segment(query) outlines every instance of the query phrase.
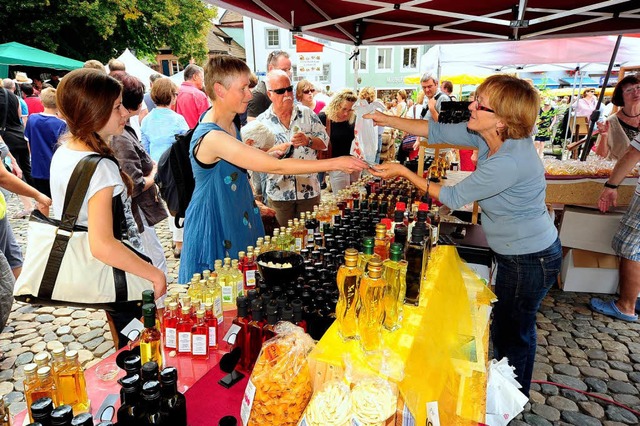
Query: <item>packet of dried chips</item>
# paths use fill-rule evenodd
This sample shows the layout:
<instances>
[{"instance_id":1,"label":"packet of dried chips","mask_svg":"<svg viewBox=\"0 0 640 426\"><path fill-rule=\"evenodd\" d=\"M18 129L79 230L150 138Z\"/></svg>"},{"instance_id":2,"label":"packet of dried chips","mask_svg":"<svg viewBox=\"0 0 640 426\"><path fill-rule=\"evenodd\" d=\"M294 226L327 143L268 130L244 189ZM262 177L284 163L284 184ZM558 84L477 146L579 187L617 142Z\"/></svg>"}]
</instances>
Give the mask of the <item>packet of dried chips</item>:
<instances>
[{"instance_id":1,"label":"packet of dried chips","mask_svg":"<svg viewBox=\"0 0 640 426\"><path fill-rule=\"evenodd\" d=\"M385 380L378 377L371 376L359 380L351 390L351 407L355 424L365 426L381 426L396 412L397 400L397 389L392 384Z\"/></svg>"},{"instance_id":2,"label":"packet of dried chips","mask_svg":"<svg viewBox=\"0 0 640 426\"><path fill-rule=\"evenodd\" d=\"M307 357L315 344L312 338L300 328L288 322L282 322L275 325L276 336L264 343L246 388L241 408L241 418L245 426L260 426L271 425L296 426L312 395L312 384L307 361Z\"/></svg>"},{"instance_id":3,"label":"packet of dried chips","mask_svg":"<svg viewBox=\"0 0 640 426\"><path fill-rule=\"evenodd\" d=\"M350 426L352 417L350 391L349 386L342 382L338 381L329 381L322 384L320 388L315 392L310 402L300 423L300 426Z\"/></svg>"}]
</instances>

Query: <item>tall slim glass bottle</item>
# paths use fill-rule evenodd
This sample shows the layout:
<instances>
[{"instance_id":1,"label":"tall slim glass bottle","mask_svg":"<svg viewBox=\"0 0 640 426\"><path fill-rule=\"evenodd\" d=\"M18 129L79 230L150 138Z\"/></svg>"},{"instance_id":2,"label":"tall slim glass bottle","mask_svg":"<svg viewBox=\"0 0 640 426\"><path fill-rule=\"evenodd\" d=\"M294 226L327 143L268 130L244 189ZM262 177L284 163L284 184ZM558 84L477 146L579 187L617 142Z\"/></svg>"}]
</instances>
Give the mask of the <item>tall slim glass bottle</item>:
<instances>
[{"instance_id":1,"label":"tall slim glass bottle","mask_svg":"<svg viewBox=\"0 0 640 426\"><path fill-rule=\"evenodd\" d=\"M178 304L175 302L169 302L169 309L165 310L166 315L164 315L163 319L164 341L166 348L171 349L177 349L177 335L176 328L179 317L178 310Z\"/></svg>"},{"instance_id":2,"label":"tall slim glass bottle","mask_svg":"<svg viewBox=\"0 0 640 426\"><path fill-rule=\"evenodd\" d=\"M185 396L178 391L177 386L177 378L178 376L176 367L167 367L161 371L160 376L162 401L161 399L161 410L167 417L167 424L174 426L187 426L187 412Z\"/></svg>"},{"instance_id":3,"label":"tall slim glass bottle","mask_svg":"<svg viewBox=\"0 0 640 426\"><path fill-rule=\"evenodd\" d=\"M192 358L197 359L207 359L209 356L209 352L208 337L209 331L204 319L205 311L198 309L196 322L193 325L191 331L191 350Z\"/></svg>"},{"instance_id":4,"label":"tall slim glass bottle","mask_svg":"<svg viewBox=\"0 0 640 426\"><path fill-rule=\"evenodd\" d=\"M218 339L217 335L218 331L218 322L216 318L213 313L213 305L210 303L205 303L205 322L207 326L208 330L208 342L210 350L218 348Z\"/></svg>"},{"instance_id":5,"label":"tall slim glass bottle","mask_svg":"<svg viewBox=\"0 0 640 426\"><path fill-rule=\"evenodd\" d=\"M424 226L414 226L410 242L406 249L405 256L407 264L405 303L418 306L421 286L426 273L428 258L428 251L426 248Z\"/></svg>"},{"instance_id":6,"label":"tall slim glass bottle","mask_svg":"<svg viewBox=\"0 0 640 426\"><path fill-rule=\"evenodd\" d=\"M339 296L336 308L336 319L338 323L340 336L345 340L357 339L357 328L356 317L359 306L359 292L358 292L362 271L357 265L358 259L358 250L350 248L345 251L345 264L339 267L337 275L337 284L339 292Z\"/></svg>"},{"instance_id":7,"label":"tall slim glass bottle","mask_svg":"<svg viewBox=\"0 0 640 426\"><path fill-rule=\"evenodd\" d=\"M162 354L161 335L160 331L157 327L156 308L154 304L145 304L142 306L145 328L142 333L140 339L140 345L141 361L143 364L150 361L156 362L161 369L162 367Z\"/></svg>"},{"instance_id":8,"label":"tall slim glass bottle","mask_svg":"<svg viewBox=\"0 0 640 426\"><path fill-rule=\"evenodd\" d=\"M62 399L58 404L66 404L72 406L74 414L76 414L89 411L90 402L88 396L84 371L79 361L77 351L73 350L66 352L65 357L66 360L63 369L58 373L60 390L59 388L58 392Z\"/></svg>"},{"instance_id":9,"label":"tall slim glass bottle","mask_svg":"<svg viewBox=\"0 0 640 426\"><path fill-rule=\"evenodd\" d=\"M248 299L244 297L238 297L236 301L237 307L237 317L233 319L233 324L237 325L240 329L237 334L234 346L240 348L241 354L239 364L239 368L246 371L250 363L250 359L249 336L248 327L250 320L248 317Z\"/></svg>"},{"instance_id":10,"label":"tall slim glass bottle","mask_svg":"<svg viewBox=\"0 0 640 426\"><path fill-rule=\"evenodd\" d=\"M186 355L191 354L191 331L193 324L191 317L191 311L190 307L186 307L182 307L181 317L177 324L177 351L179 355Z\"/></svg>"},{"instance_id":11,"label":"tall slim glass bottle","mask_svg":"<svg viewBox=\"0 0 640 426\"><path fill-rule=\"evenodd\" d=\"M376 351L381 348L382 338L382 329L384 321L385 311L385 306L384 299L386 287L386 283L382 275L382 258L375 256L369 260L367 271L361 281L359 289L360 299L360 308L357 318L358 331L360 338L360 344L364 352L368 353Z\"/></svg>"},{"instance_id":12,"label":"tall slim glass bottle","mask_svg":"<svg viewBox=\"0 0 640 426\"><path fill-rule=\"evenodd\" d=\"M374 237L363 237L362 242L362 251L359 255L358 263L358 267L363 271L365 271L367 265L369 260L374 254Z\"/></svg>"},{"instance_id":13,"label":"tall slim glass bottle","mask_svg":"<svg viewBox=\"0 0 640 426\"><path fill-rule=\"evenodd\" d=\"M40 398L48 395L42 395L36 392L38 384L37 371L38 367L36 363L31 363L24 366L24 370L25 377L23 381L24 394L30 420L33 421L33 418L31 410L31 406L33 402Z\"/></svg>"},{"instance_id":14,"label":"tall slim glass bottle","mask_svg":"<svg viewBox=\"0 0 640 426\"><path fill-rule=\"evenodd\" d=\"M394 331L399 328L402 320L404 299L406 292L406 284L407 262L402 260L403 252L403 246L398 243L392 243L390 251L390 259L385 260L383 264L383 277L386 281L385 304L385 315L384 328L390 331Z\"/></svg>"},{"instance_id":15,"label":"tall slim glass bottle","mask_svg":"<svg viewBox=\"0 0 640 426\"><path fill-rule=\"evenodd\" d=\"M382 260L389 259L389 253L390 239L387 233L387 229L386 224L380 223L376 225L375 230L376 234L375 238L374 253L378 255Z\"/></svg>"},{"instance_id":16,"label":"tall slim glass bottle","mask_svg":"<svg viewBox=\"0 0 640 426\"><path fill-rule=\"evenodd\" d=\"M137 373L133 375L121 378L117 381L121 386L120 394L121 398L121 405L117 411L117 424L124 426L135 426L142 425L143 423L144 410L140 403L140 377Z\"/></svg>"}]
</instances>

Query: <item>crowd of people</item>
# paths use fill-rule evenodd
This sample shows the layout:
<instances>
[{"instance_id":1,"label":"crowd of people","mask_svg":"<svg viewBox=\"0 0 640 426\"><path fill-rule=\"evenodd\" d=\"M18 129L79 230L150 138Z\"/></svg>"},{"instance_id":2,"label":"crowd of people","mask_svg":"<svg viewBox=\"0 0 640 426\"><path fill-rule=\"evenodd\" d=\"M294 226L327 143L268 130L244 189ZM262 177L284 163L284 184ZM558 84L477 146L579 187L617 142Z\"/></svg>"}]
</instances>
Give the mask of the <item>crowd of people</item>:
<instances>
[{"instance_id":1,"label":"crowd of people","mask_svg":"<svg viewBox=\"0 0 640 426\"><path fill-rule=\"evenodd\" d=\"M286 52L276 51L268 55L266 79L259 81L242 60L224 54L211 57L203 67L191 63L184 71L185 80L179 87L164 75L151 76L149 90L118 61L110 61L107 68L97 61L87 61L84 68L70 72L60 80L37 84L21 72L0 91L0 116L8 114L0 151L15 176L0 167L0 186L20 195L23 208L16 217L27 217L34 207L59 219L71 171L84 157L94 152L113 160L99 162L77 223L88 227L92 255L103 262L152 281L157 298L166 291L166 257L153 226L168 218L173 234L173 256L181 258L178 283L188 283L194 273L213 268L215 260L235 256L265 234L264 219L271 216L281 225L320 204L323 187L337 193L358 179L364 171L385 179L403 176L428 195L453 209L477 200L482 208L482 225L498 266L492 335L495 358L508 357L524 390L528 394L536 348L536 313L548 290L556 283L562 257L559 236L545 205L546 178L534 142L555 141L562 118L571 105L577 116L589 117L596 106L591 88L573 105L568 98L554 99L541 94L530 82L508 75L490 76L469 96L470 121L458 124L437 123L444 103L455 100L452 84L426 72L420 79L420 88L411 94L402 89L382 101L373 87L339 90L328 98L319 97L321 90L308 80L292 81L291 60ZM640 80L630 75L617 84L611 102L620 109L599 122L596 155L620 160L600 200L603 211L616 203L615 187L637 160L640 111ZM188 153L196 185L181 228L160 198L154 179L160 157L180 135L194 128ZM613 245L623 259L621 266L621 296L618 302L592 301L593 310L625 320L635 320L635 299L640 291L639 278L638 194ZM467 179L453 186L442 186L412 172L402 164L417 157L420 137L428 137L429 143L445 142L468 147L459 151L461 169L473 172ZM5 217L0 218L0 277L8 282L20 273L22 256ZM368 162L351 155L358 117L371 123L375 155ZM113 234L112 200L116 197L124 207L128 243L151 258L150 264L133 255ZM119 332L139 311L109 313L116 343ZM358 115L358 107L379 101L388 108Z\"/></svg>"}]
</instances>

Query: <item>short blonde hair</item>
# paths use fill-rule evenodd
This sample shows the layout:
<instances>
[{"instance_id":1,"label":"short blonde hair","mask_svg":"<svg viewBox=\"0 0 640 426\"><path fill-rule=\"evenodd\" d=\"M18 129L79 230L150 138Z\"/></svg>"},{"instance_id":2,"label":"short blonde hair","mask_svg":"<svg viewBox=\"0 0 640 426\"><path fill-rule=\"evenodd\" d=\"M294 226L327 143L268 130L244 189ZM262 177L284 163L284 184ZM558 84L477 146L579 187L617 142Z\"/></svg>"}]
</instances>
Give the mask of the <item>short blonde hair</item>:
<instances>
[{"instance_id":1,"label":"short blonde hair","mask_svg":"<svg viewBox=\"0 0 640 426\"><path fill-rule=\"evenodd\" d=\"M89 59L91 60L87 60L83 65L83 68L86 68L95 69L103 72L106 73L106 70L104 65L99 61L94 59Z\"/></svg>"},{"instance_id":2,"label":"short blonde hair","mask_svg":"<svg viewBox=\"0 0 640 426\"><path fill-rule=\"evenodd\" d=\"M356 102L358 98L354 91L350 89L343 89L334 96L329 103L325 110L327 118L333 121L337 120L337 114L341 107L344 102ZM353 111L349 120L350 123L354 122L355 118Z\"/></svg>"},{"instance_id":3,"label":"short blonde hair","mask_svg":"<svg viewBox=\"0 0 640 426\"><path fill-rule=\"evenodd\" d=\"M250 139L254 141L253 146L264 151L271 149L275 144L275 136L265 124L257 120L254 120L249 122L241 128L241 134L242 140L245 144Z\"/></svg>"},{"instance_id":4,"label":"short blonde hair","mask_svg":"<svg viewBox=\"0 0 640 426\"><path fill-rule=\"evenodd\" d=\"M214 88L216 82L228 89L230 87L232 80L242 75L250 76L251 72L246 63L240 59L229 55L213 55L204 67L204 74L205 92L212 101L217 99Z\"/></svg>"},{"instance_id":5,"label":"short blonde hair","mask_svg":"<svg viewBox=\"0 0 640 426\"><path fill-rule=\"evenodd\" d=\"M303 95L303 91L309 89L314 89L315 91L315 86L309 81L305 79L302 79L297 83L296 88L296 98L299 102L301 100Z\"/></svg>"},{"instance_id":6,"label":"short blonde hair","mask_svg":"<svg viewBox=\"0 0 640 426\"><path fill-rule=\"evenodd\" d=\"M56 97L56 88L46 88L41 91L40 95L40 99L42 103L45 108L57 108Z\"/></svg>"},{"instance_id":7,"label":"short blonde hair","mask_svg":"<svg viewBox=\"0 0 640 426\"><path fill-rule=\"evenodd\" d=\"M370 103L374 102L376 98L376 92L374 88L372 87L365 87L360 90L359 97L361 99L363 99Z\"/></svg>"},{"instance_id":8,"label":"short blonde hair","mask_svg":"<svg viewBox=\"0 0 640 426\"><path fill-rule=\"evenodd\" d=\"M530 136L536 122L540 106L540 98L537 90L527 81L511 75L502 74L489 76L477 89L476 99L481 98L488 99L491 106L495 113L505 124L505 128L501 135L503 139L522 139Z\"/></svg>"}]
</instances>

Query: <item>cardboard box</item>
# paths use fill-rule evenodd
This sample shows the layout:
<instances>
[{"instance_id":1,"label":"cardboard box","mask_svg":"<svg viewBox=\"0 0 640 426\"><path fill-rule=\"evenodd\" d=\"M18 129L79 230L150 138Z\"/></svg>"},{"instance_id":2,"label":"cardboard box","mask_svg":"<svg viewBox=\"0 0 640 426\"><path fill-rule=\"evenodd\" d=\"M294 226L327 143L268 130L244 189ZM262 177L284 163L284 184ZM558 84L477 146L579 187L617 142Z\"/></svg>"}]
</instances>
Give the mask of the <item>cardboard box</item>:
<instances>
[{"instance_id":1,"label":"cardboard box","mask_svg":"<svg viewBox=\"0 0 640 426\"><path fill-rule=\"evenodd\" d=\"M624 211L615 211L604 214L597 209L573 206L566 206L564 210L559 237L563 247L567 247L601 253L616 255L611 247L611 242L618 227Z\"/></svg>"},{"instance_id":2,"label":"cardboard box","mask_svg":"<svg viewBox=\"0 0 640 426\"><path fill-rule=\"evenodd\" d=\"M619 260L616 256L576 249L570 249L564 258L562 267L561 278L561 287L564 291L597 293L612 294L617 293L619 273L618 269L619 265Z\"/></svg>"}]
</instances>

